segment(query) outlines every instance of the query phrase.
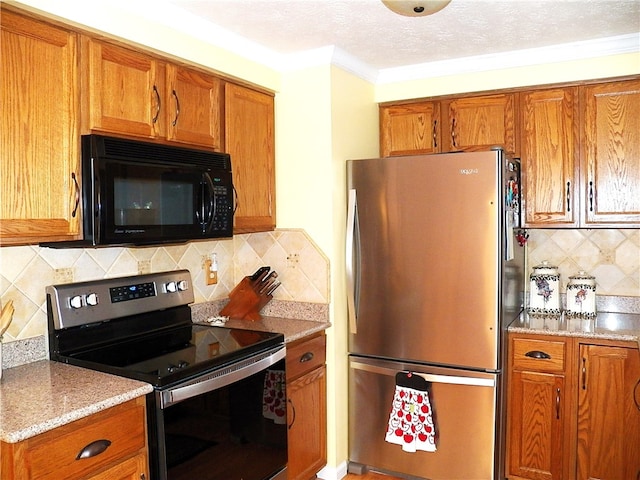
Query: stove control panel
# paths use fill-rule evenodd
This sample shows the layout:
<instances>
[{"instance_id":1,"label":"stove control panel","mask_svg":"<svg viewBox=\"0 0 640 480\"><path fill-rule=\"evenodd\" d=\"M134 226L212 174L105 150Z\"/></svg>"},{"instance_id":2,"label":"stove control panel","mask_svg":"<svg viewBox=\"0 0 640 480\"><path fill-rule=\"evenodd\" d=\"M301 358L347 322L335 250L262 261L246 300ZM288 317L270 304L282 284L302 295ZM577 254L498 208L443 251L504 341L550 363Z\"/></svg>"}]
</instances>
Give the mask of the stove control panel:
<instances>
[{"instance_id":1,"label":"stove control panel","mask_svg":"<svg viewBox=\"0 0 640 480\"><path fill-rule=\"evenodd\" d=\"M190 304L194 302L194 294L191 288L191 279L189 270L178 270L173 271L126 277L112 278L86 282L48 286L46 289L48 314L55 329L59 329L83 325Z\"/></svg>"},{"instance_id":2,"label":"stove control panel","mask_svg":"<svg viewBox=\"0 0 640 480\"><path fill-rule=\"evenodd\" d=\"M156 296L155 282L147 282L145 283L128 285L113 287L109 289L111 300L112 303Z\"/></svg>"}]
</instances>

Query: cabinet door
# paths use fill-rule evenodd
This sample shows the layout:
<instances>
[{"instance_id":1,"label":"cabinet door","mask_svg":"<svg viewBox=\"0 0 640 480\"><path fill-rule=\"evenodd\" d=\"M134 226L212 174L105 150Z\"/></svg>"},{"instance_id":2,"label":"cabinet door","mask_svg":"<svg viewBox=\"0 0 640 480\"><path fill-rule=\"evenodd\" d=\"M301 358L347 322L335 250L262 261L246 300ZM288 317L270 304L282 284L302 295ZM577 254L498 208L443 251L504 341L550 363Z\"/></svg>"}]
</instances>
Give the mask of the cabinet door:
<instances>
[{"instance_id":1,"label":"cabinet door","mask_svg":"<svg viewBox=\"0 0 640 480\"><path fill-rule=\"evenodd\" d=\"M234 186L237 192L237 208L234 220L234 233L242 233L275 230L275 172L274 131L274 100L272 96L232 84L226 84L225 91L225 149L231 156Z\"/></svg>"},{"instance_id":2,"label":"cabinet door","mask_svg":"<svg viewBox=\"0 0 640 480\"><path fill-rule=\"evenodd\" d=\"M288 480L307 480L314 477L317 472L326 464L326 367L323 365L287 384L287 397L289 404L288 413L289 425L288 442L289 446L288 475Z\"/></svg>"},{"instance_id":3,"label":"cabinet door","mask_svg":"<svg viewBox=\"0 0 640 480\"><path fill-rule=\"evenodd\" d=\"M444 151L471 150L485 150L499 145L507 152L512 154L516 153L515 117L515 94L498 94L484 96L455 99L445 103L446 107L445 113L448 120L447 135L443 134Z\"/></svg>"},{"instance_id":4,"label":"cabinet door","mask_svg":"<svg viewBox=\"0 0 640 480\"><path fill-rule=\"evenodd\" d=\"M564 376L537 372L523 372L517 371L512 373L512 381L510 387L511 396L509 417L510 423L509 458L509 474L529 479L544 480L561 479L563 463L563 425L565 412L563 406L565 392L564 383Z\"/></svg>"},{"instance_id":5,"label":"cabinet door","mask_svg":"<svg viewBox=\"0 0 640 480\"><path fill-rule=\"evenodd\" d=\"M580 348L580 374L578 390L577 480L596 479L635 479L640 477L640 354L637 349L583 344Z\"/></svg>"},{"instance_id":6,"label":"cabinet door","mask_svg":"<svg viewBox=\"0 0 640 480\"><path fill-rule=\"evenodd\" d=\"M74 33L14 14L3 9L0 16L1 27L0 84L0 182L0 243L4 245L52 240L71 240L78 235L80 226L78 209L79 193L78 87L77 54L77 39Z\"/></svg>"},{"instance_id":7,"label":"cabinet door","mask_svg":"<svg viewBox=\"0 0 640 480\"><path fill-rule=\"evenodd\" d=\"M86 83L83 93L83 133L93 130L110 133L118 133L135 136L153 138L159 134L159 123L163 121L161 117L162 93L156 80L158 64L155 59L142 53L88 38L83 38L82 46L83 78Z\"/></svg>"},{"instance_id":8,"label":"cabinet door","mask_svg":"<svg viewBox=\"0 0 640 480\"><path fill-rule=\"evenodd\" d=\"M521 100L521 154L523 177L523 188L526 226L576 226L578 219L577 208L578 202L578 165L577 156L579 151L577 126L578 116L578 101L577 88L561 88L523 93Z\"/></svg>"},{"instance_id":9,"label":"cabinet door","mask_svg":"<svg viewBox=\"0 0 640 480\"><path fill-rule=\"evenodd\" d=\"M220 80L214 76L179 66L168 64L167 69L167 104L166 108L167 138L174 141L220 149L221 145L221 94L222 84Z\"/></svg>"},{"instance_id":10,"label":"cabinet door","mask_svg":"<svg viewBox=\"0 0 640 480\"><path fill-rule=\"evenodd\" d=\"M608 83L584 87L585 98L584 153L583 163L586 168L584 183L585 226L592 224L611 224L619 226L640 226L640 146L640 79L622 82Z\"/></svg>"},{"instance_id":11,"label":"cabinet door","mask_svg":"<svg viewBox=\"0 0 640 480\"><path fill-rule=\"evenodd\" d=\"M384 157L404 155L432 154L440 151L440 102L421 102L413 104L386 106L380 108L380 155Z\"/></svg>"}]
</instances>

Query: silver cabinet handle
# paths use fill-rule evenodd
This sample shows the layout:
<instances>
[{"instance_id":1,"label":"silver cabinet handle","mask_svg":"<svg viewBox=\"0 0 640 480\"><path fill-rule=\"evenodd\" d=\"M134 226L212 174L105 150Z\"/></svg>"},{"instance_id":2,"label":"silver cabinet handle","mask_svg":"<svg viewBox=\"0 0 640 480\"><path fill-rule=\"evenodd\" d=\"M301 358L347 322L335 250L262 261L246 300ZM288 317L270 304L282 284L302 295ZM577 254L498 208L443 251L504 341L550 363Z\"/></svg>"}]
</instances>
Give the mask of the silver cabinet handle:
<instances>
[{"instance_id":1,"label":"silver cabinet handle","mask_svg":"<svg viewBox=\"0 0 640 480\"><path fill-rule=\"evenodd\" d=\"M113 443L109 440L104 439L100 439L90 443L80 450L80 451L76 457L76 460L84 459L94 457L104 452Z\"/></svg>"},{"instance_id":2,"label":"silver cabinet handle","mask_svg":"<svg viewBox=\"0 0 640 480\"><path fill-rule=\"evenodd\" d=\"M79 205L80 197L80 189L76 176L74 172L71 172L71 177L73 181L75 189L75 202L74 207L72 211L72 217L76 218L75 217L77 213Z\"/></svg>"},{"instance_id":3,"label":"silver cabinet handle","mask_svg":"<svg viewBox=\"0 0 640 480\"><path fill-rule=\"evenodd\" d=\"M433 123L433 128L432 132L433 138L433 142L434 148L437 148L437 120L434 120Z\"/></svg>"},{"instance_id":4,"label":"silver cabinet handle","mask_svg":"<svg viewBox=\"0 0 640 480\"><path fill-rule=\"evenodd\" d=\"M525 354L526 357L537 359L551 359L551 356L545 352L536 350L534 351L530 351Z\"/></svg>"},{"instance_id":5,"label":"silver cabinet handle","mask_svg":"<svg viewBox=\"0 0 640 480\"><path fill-rule=\"evenodd\" d=\"M314 353L309 351L302 355L299 360L300 363L305 363L312 360L314 357Z\"/></svg>"},{"instance_id":6,"label":"silver cabinet handle","mask_svg":"<svg viewBox=\"0 0 640 480\"><path fill-rule=\"evenodd\" d=\"M456 142L456 134L455 130L456 124L455 118L452 119L451 128L451 138L453 147L457 147Z\"/></svg>"},{"instance_id":7,"label":"silver cabinet handle","mask_svg":"<svg viewBox=\"0 0 640 480\"><path fill-rule=\"evenodd\" d=\"M571 211L570 198L570 182L567 182L566 196L567 206L567 212L569 212Z\"/></svg>"},{"instance_id":8,"label":"silver cabinet handle","mask_svg":"<svg viewBox=\"0 0 640 480\"><path fill-rule=\"evenodd\" d=\"M593 202L594 198L593 185L593 181L590 181L589 184L589 210L592 211L593 211Z\"/></svg>"},{"instance_id":9,"label":"silver cabinet handle","mask_svg":"<svg viewBox=\"0 0 640 480\"><path fill-rule=\"evenodd\" d=\"M174 119L172 123L172 126L176 126L177 124L180 113L180 106L179 99L175 90L176 89L172 90L172 94L175 99L176 106L175 115Z\"/></svg>"},{"instance_id":10,"label":"silver cabinet handle","mask_svg":"<svg viewBox=\"0 0 640 480\"><path fill-rule=\"evenodd\" d=\"M161 109L161 98L158 90L156 85L154 85L153 88L154 93L155 93L157 104L156 112L152 120L153 123L155 124L158 120Z\"/></svg>"},{"instance_id":11,"label":"silver cabinet handle","mask_svg":"<svg viewBox=\"0 0 640 480\"><path fill-rule=\"evenodd\" d=\"M583 357L582 360L582 389L585 390L586 390L586 374L587 376L586 367L586 358Z\"/></svg>"}]
</instances>

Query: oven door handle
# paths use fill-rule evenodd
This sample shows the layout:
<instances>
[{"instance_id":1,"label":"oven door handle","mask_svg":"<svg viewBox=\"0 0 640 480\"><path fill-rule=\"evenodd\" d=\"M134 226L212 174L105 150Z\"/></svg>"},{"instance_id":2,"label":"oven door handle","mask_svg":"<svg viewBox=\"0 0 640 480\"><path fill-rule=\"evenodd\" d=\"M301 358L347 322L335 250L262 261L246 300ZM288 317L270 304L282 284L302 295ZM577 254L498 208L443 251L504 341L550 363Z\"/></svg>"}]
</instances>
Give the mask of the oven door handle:
<instances>
[{"instance_id":1,"label":"oven door handle","mask_svg":"<svg viewBox=\"0 0 640 480\"><path fill-rule=\"evenodd\" d=\"M191 380L187 385L183 384L163 390L156 391L156 395L159 395L160 401L160 407L164 409L185 400L223 387L251 376L263 370L285 358L286 354L286 346L280 346L274 349L255 355L249 358L212 372L206 373L201 377Z\"/></svg>"}]
</instances>

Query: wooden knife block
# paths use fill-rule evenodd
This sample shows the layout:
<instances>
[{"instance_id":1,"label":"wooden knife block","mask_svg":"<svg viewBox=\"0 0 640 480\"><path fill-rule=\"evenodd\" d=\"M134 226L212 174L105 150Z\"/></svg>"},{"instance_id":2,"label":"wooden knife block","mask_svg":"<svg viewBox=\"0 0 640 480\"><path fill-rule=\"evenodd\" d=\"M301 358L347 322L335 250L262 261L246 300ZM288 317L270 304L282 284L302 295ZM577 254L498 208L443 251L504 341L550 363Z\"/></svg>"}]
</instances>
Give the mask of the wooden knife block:
<instances>
[{"instance_id":1,"label":"wooden knife block","mask_svg":"<svg viewBox=\"0 0 640 480\"><path fill-rule=\"evenodd\" d=\"M261 320L260 310L273 298L271 295L260 294L254 290L252 283L249 277L244 277L242 281L229 293L230 302L220 311L221 315L236 319L257 320Z\"/></svg>"}]
</instances>

